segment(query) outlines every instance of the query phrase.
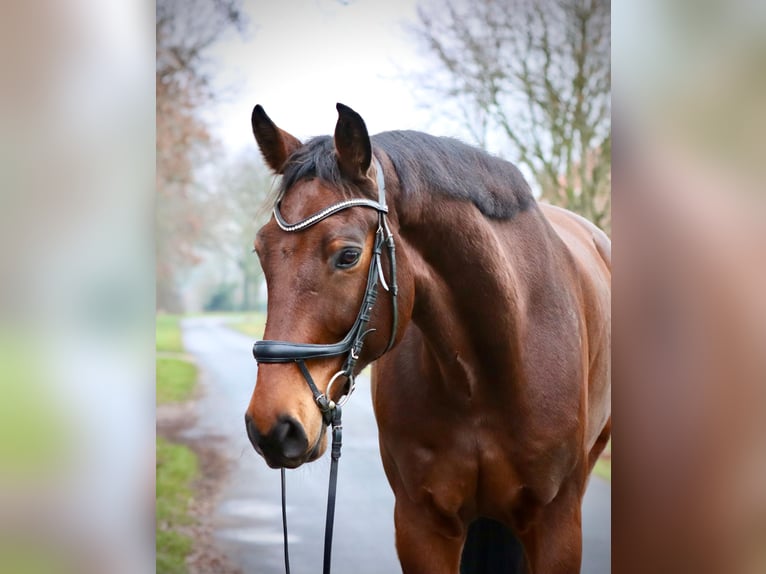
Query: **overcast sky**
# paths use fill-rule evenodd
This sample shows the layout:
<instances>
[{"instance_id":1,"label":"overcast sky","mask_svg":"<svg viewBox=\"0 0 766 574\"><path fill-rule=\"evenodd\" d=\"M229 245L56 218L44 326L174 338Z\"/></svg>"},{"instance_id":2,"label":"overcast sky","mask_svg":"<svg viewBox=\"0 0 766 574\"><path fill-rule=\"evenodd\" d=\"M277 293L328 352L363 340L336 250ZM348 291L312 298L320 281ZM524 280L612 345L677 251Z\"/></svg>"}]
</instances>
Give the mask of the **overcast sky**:
<instances>
[{"instance_id":1,"label":"overcast sky","mask_svg":"<svg viewBox=\"0 0 766 574\"><path fill-rule=\"evenodd\" d=\"M444 122L433 122L434 112L418 106L410 86L401 77L423 69L422 54L404 26L414 22L416 0L294 0L278 2L266 0L243 0L249 23L245 37L231 33L212 52L216 85L222 94L221 102L207 114L214 132L231 154L255 146L250 125L250 114L255 103L261 104L277 125L301 139L311 136L332 133L337 117L335 102L342 102L363 115L371 134L391 129L418 129L440 135L460 135Z\"/></svg>"}]
</instances>

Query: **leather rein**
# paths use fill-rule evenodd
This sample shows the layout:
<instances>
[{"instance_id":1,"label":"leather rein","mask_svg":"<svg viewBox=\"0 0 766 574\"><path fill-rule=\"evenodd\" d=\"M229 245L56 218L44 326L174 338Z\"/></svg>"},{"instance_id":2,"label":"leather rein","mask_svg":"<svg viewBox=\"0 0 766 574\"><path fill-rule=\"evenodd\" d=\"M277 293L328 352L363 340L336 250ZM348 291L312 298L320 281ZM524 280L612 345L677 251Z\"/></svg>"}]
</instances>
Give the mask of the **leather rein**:
<instances>
[{"instance_id":1,"label":"leather rein","mask_svg":"<svg viewBox=\"0 0 766 574\"><path fill-rule=\"evenodd\" d=\"M355 367L363 347L366 336L376 330L367 328L377 296L379 282L392 296L392 327L389 341L383 355L394 346L398 321L396 268L394 239L387 221L388 208L386 203L385 184L382 168L377 159L373 157L378 191L378 202L364 198L345 200L332 205L294 224L286 223L279 210L281 201L276 202L273 213L277 225L285 232L300 232L341 211L354 207L374 208L378 214L378 224L362 304L352 327L342 340L333 344L315 344L268 340L255 341L252 354L258 363L296 363L305 379L322 414L324 425L332 426L331 465L325 530L323 574L329 574L330 570L337 478L337 470L342 441L341 407L349 398L355 387ZM306 360L341 356L345 354L346 358L341 369L330 380L324 394L318 389L305 363ZM285 469L281 468L284 555L286 574L290 573L287 535ZM332 385L341 377L349 380L348 392L336 402L330 398ZM389 283L387 283L382 270L381 255L385 245L389 261Z\"/></svg>"}]
</instances>

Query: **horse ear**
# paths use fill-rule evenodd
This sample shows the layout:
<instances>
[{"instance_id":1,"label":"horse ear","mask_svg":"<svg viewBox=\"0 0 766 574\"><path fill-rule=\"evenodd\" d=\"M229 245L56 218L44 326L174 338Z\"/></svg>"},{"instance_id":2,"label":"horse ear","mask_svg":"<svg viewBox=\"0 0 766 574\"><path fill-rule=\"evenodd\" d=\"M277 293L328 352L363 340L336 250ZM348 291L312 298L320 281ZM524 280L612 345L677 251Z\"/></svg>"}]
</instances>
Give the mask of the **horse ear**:
<instances>
[{"instance_id":1,"label":"horse ear","mask_svg":"<svg viewBox=\"0 0 766 574\"><path fill-rule=\"evenodd\" d=\"M262 154L269 167L277 174L282 173L287 159L291 153L302 146L300 140L277 127L267 115L261 105L256 105L252 113L251 120L253 132Z\"/></svg>"},{"instance_id":2,"label":"horse ear","mask_svg":"<svg viewBox=\"0 0 766 574\"><path fill-rule=\"evenodd\" d=\"M371 143L366 126L360 115L350 108L338 102L336 108L339 115L334 134L334 142L339 166L344 175L353 180L363 179L367 174L372 158Z\"/></svg>"}]
</instances>

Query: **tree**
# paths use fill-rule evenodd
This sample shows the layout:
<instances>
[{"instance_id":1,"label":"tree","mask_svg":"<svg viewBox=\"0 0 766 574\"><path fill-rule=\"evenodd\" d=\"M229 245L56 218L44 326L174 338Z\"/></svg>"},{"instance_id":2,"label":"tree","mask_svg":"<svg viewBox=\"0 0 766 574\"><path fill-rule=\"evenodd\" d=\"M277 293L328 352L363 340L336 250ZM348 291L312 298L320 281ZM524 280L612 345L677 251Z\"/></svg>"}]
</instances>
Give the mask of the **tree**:
<instances>
[{"instance_id":1,"label":"tree","mask_svg":"<svg viewBox=\"0 0 766 574\"><path fill-rule=\"evenodd\" d=\"M208 301L204 306L204 310L208 312L225 311L234 311L236 308L234 293L237 285L230 283L220 283L215 288Z\"/></svg>"},{"instance_id":2,"label":"tree","mask_svg":"<svg viewBox=\"0 0 766 574\"><path fill-rule=\"evenodd\" d=\"M240 306L241 310L252 310L258 305L257 294L262 278L262 271L253 247L256 232L270 217L267 198L273 186L273 177L266 169L253 145L253 149L223 164L217 175L215 184L216 202L222 213L215 230L216 240L215 253L229 261L235 267L240 279L233 286L241 291Z\"/></svg>"},{"instance_id":3,"label":"tree","mask_svg":"<svg viewBox=\"0 0 766 574\"><path fill-rule=\"evenodd\" d=\"M209 162L213 144L208 128L200 116L200 110L214 99L205 54L210 47L231 25L241 30L244 24L237 0L158 0L156 7L156 182L157 193L156 214L156 233L157 307L169 311L179 312L182 306L178 290L181 274L199 261L201 247L209 240L211 196L208 189L198 181L198 166Z\"/></svg>"},{"instance_id":4,"label":"tree","mask_svg":"<svg viewBox=\"0 0 766 574\"><path fill-rule=\"evenodd\" d=\"M580 213L598 225L608 229L610 221L611 159L611 71L610 50L611 14L609 0L479 0L464 3L448 0L437 5L420 6L414 32L428 54L436 62L436 69L420 79L430 94L455 104L460 120L480 145L487 146L488 136L495 135L508 145L518 162L531 173L544 199Z\"/></svg>"}]
</instances>

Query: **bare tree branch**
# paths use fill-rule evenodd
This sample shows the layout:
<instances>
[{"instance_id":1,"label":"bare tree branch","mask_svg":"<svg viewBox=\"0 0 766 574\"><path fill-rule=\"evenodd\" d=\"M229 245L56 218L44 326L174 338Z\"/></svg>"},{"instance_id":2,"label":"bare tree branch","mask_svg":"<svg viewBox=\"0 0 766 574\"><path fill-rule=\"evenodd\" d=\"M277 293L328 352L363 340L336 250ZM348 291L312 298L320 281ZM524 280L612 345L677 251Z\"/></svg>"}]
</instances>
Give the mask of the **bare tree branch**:
<instances>
[{"instance_id":1,"label":"bare tree branch","mask_svg":"<svg viewBox=\"0 0 766 574\"><path fill-rule=\"evenodd\" d=\"M611 21L610 3L606 0L481 0L471 3L449 0L445 3L419 5L415 33L425 52L433 57L437 74L430 77L445 77L442 83L422 82L432 94L457 103L463 124L480 144L486 145L488 131L502 135L519 162L532 173L543 198L579 212L601 225L609 226L611 153L610 147L611 79L610 45Z\"/></svg>"},{"instance_id":2,"label":"bare tree branch","mask_svg":"<svg viewBox=\"0 0 766 574\"><path fill-rule=\"evenodd\" d=\"M209 47L231 26L240 27L244 25L239 8L239 0L156 0L156 186L157 190L156 223L157 306L168 311L181 311L181 303L177 287L180 275L200 260L199 250L209 240L210 191L198 183L197 168L212 151L208 127L200 117L200 108L212 100L205 55Z\"/></svg>"}]
</instances>

